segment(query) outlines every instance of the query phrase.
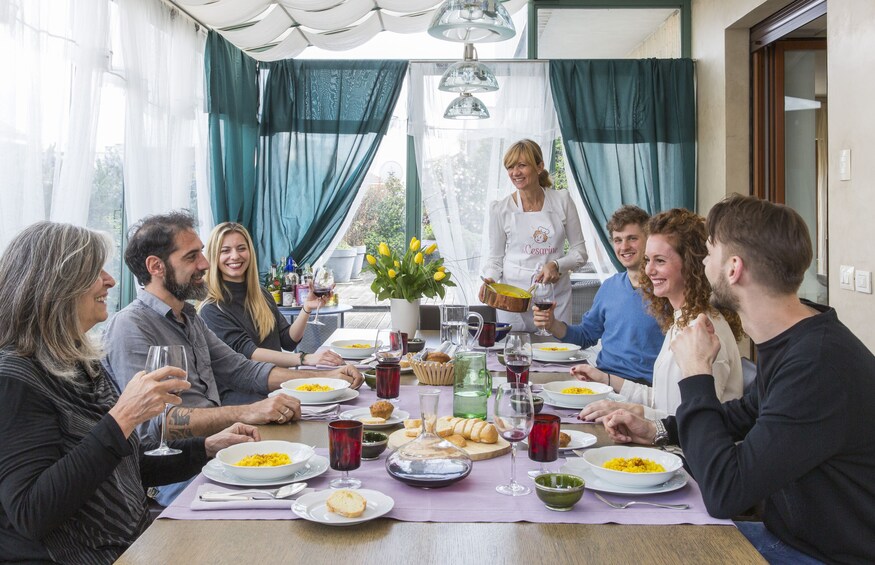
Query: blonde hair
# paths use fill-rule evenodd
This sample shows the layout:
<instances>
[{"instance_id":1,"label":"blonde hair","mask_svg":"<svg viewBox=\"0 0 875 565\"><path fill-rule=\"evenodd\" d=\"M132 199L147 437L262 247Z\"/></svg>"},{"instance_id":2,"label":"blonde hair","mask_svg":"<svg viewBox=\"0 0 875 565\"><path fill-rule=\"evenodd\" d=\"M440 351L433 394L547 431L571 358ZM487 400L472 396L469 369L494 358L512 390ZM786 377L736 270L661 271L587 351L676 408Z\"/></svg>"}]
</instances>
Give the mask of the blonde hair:
<instances>
[{"instance_id":1,"label":"blonde hair","mask_svg":"<svg viewBox=\"0 0 875 565\"><path fill-rule=\"evenodd\" d=\"M506 169L510 168L521 161L533 167L544 166L543 154L539 145L535 142L529 139L523 139L511 145L505 153L503 163ZM550 188L553 184L549 172L545 167L539 174L539 185L545 188Z\"/></svg>"},{"instance_id":2,"label":"blonde hair","mask_svg":"<svg viewBox=\"0 0 875 565\"><path fill-rule=\"evenodd\" d=\"M81 328L78 310L78 301L98 279L113 247L110 237L106 234L73 225L42 221L30 225L14 237L0 259L0 344L0 348L13 348L21 357L32 357L48 372L61 378L72 379L76 374L80 362L91 376L97 373L97 365L103 354L102 348L86 334L89 328Z\"/></svg>"},{"instance_id":3,"label":"blonde hair","mask_svg":"<svg viewBox=\"0 0 875 565\"><path fill-rule=\"evenodd\" d=\"M210 265L205 278L207 289L207 297L199 306L199 310L205 303L215 303L219 308L226 302L230 294L224 282L219 266L219 258L224 238L228 235L235 232L241 234L245 240L250 252L250 259L248 267L245 273L246 295L244 307L251 318L259 337L262 341L273 331L276 324L276 320L263 295L259 281L258 269L253 242L249 233L243 225L232 222L225 222L218 225L212 230L207 245L207 257Z\"/></svg>"}]
</instances>

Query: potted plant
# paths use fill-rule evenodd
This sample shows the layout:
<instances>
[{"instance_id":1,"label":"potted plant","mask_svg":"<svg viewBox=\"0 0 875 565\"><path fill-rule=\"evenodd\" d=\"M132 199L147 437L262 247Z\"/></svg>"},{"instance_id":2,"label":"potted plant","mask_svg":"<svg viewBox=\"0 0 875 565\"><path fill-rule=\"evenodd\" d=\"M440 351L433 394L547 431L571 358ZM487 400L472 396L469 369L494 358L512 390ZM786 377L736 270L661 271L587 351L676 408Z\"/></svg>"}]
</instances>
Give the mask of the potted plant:
<instances>
[{"instance_id":1,"label":"potted plant","mask_svg":"<svg viewBox=\"0 0 875 565\"><path fill-rule=\"evenodd\" d=\"M340 283L346 283L350 281L356 254L356 250L352 248L342 240L326 260L325 267L333 269L335 282Z\"/></svg>"},{"instance_id":2,"label":"potted plant","mask_svg":"<svg viewBox=\"0 0 875 565\"><path fill-rule=\"evenodd\" d=\"M452 275L443 265L443 259L428 262L424 259L438 250L435 243L420 251L421 241L413 237L403 255L399 255L384 242L379 244L377 255L366 255L368 267L375 275L371 288L378 300L390 299L390 309L393 328L414 336L419 322L419 306L421 297L433 298L437 296L443 298L447 287L457 286L451 279Z\"/></svg>"}]
</instances>

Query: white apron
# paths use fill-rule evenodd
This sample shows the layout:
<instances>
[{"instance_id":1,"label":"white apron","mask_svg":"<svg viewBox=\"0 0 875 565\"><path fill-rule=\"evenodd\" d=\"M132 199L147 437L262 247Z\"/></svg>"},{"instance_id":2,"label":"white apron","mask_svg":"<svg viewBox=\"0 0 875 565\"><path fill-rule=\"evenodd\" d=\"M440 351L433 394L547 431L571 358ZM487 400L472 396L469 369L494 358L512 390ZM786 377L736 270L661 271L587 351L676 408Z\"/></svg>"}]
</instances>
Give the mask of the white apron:
<instances>
[{"instance_id":1,"label":"white apron","mask_svg":"<svg viewBox=\"0 0 875 565\"><path fill-rule=\"evenodd\" d=\"M535 212L523 212L521 205L522 199L518 192L516 204L520 211L514 213L504 259L502 282L526 289L532 285L532 277L537 274L536 267L561 258L566 237L565 229L560 215L554 212L543 211ZM570 273L562 273L561 277L554 284L555 318L567 324L571 324L572 300ZM534 324L531 309L523 314L497 310L497 321L511 323L514 330L533 332L538 329Z\"/></svg>"}]
</instances>

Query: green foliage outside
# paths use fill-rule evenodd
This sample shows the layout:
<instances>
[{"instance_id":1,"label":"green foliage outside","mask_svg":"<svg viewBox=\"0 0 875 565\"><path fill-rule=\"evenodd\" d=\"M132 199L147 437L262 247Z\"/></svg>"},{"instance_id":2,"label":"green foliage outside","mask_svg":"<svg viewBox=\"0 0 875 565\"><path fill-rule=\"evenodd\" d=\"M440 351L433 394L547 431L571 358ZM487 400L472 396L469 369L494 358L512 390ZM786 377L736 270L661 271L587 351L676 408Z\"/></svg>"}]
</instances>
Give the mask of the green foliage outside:
<instances>
[{"instance_id":1,"label":"green foliage outside","mask_svg":"<svg viewBox=\"0 0 875 565\"><path fill-rule=\"evenodd\" d=\"M390 173L384 183L372 185L363 200L343 240L350 246L365 245L368 253L376 256L380 242L385 242L392 248L398 249L406 246L405 226L406 220L405 199L405 187L401 179Z\"/></svg>"}]
</instances>

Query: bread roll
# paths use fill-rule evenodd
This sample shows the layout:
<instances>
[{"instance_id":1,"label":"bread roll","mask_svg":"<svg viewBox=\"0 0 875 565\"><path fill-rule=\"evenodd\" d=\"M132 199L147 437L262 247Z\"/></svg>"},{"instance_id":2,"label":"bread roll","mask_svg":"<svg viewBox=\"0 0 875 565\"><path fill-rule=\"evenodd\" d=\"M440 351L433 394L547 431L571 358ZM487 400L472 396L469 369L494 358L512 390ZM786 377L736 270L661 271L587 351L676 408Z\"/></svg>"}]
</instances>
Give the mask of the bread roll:
<instances>
[{"instance_id":1,"label":"bread roll","mask_svg":"<svg viewBox=\"0 0 875 565\"><path fill-rule=\"evenodd\" d=\"M569 445L571 441L571 437L566 433L564 432L560 432L559 437L559 446L561 447L565 447Z\"/></svg>"},{"instance_id":2,"label":"bread roll","mask_svg":"<svg viewBox=\"0 0 875 565\"><path fill-rule=\"evenodd\" d=\"M445 416L438 419L438 426L436 431L438 435L445 438L453 434L462 436L464 439L481 443L496 443L498 439L498 434L494 425L477 418L470 418L470 419L450 417Z\"/></svg>"},{"instance_id":3,"label":"bread roll","mask_svg":"<svg viewBox=\"0 0 875 565\"><path fill-rule=\"evenodd\" d=\"M371 416L385 419L389 419L394 411L394 404L384 400L379 400L371 405L369 408Z\"/></svg>"},{"instance_id":4,"label":"bread roll","mask_svg":"<svg viewBox=\"0 0 875 565\"><path fill-rule=\"evenodd\" d=\"M358 493L350 490L341 489L336 491L330 495L326 501L326 506L329 512L335 513L348 518L355 518L362 515L366 509L367 505L366 499Z\"/></svg>"},{"instance_id":5,"label":"bread roll","mask_svg":"<svg viewBox=\"0 0 875 565\"><path fill-rule=\"evenodd\" d=\"M492 444L498 442L498 434L497 430L493 424L489 423L480 431L479 439L480 443Z\"/></svg>"},{"instance_id":6,"label":"bread roll","mask_svg":"<svg viewBox=\"0 0 875 565\"><path fill-rule=\"evenodd\" d=\"M439 351L431 352L425 357L425 361L432 361L442 363L450 362L451 358L448 354Z\"/></svg>"}]
</instances>

